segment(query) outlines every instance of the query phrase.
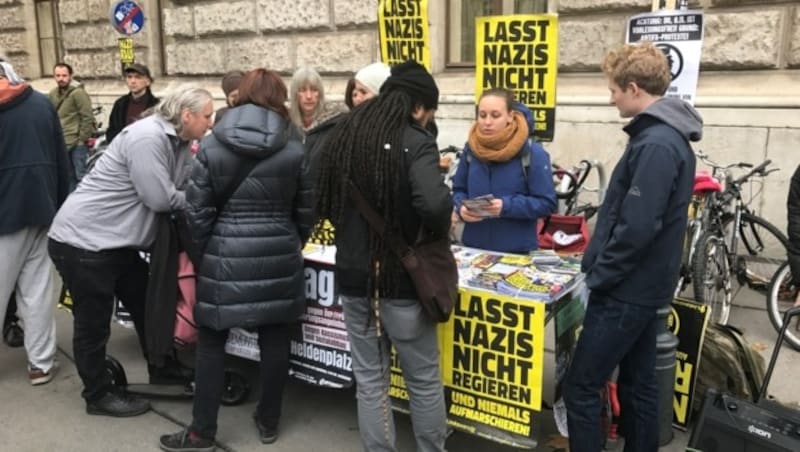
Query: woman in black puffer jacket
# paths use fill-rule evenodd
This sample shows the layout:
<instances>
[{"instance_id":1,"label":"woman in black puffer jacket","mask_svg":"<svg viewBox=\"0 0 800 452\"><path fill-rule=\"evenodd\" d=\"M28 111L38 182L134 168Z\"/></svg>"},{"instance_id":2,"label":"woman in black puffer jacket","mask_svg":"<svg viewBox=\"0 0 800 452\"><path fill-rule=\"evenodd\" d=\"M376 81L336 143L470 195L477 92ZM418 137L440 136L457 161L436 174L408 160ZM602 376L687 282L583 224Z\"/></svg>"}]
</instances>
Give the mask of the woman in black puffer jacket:
<instances>
[{"instance_id":1,"label":"woman in black puffer jacket","mask_svg":"<svg viewBox=\"0 0 800 452\"><path fill-rule=\"evenodd\" d=\"M212 134L203 139L187 192L187 214L193 242L199 252L195 259L197 278L195 320L199 327L193 421L186 431L161 437L162 450L211 450L217 427L217 418L224 381L224 346L231 327L252 327L258 329L261 367L262 395L254 417L263 443L276 441L283 389L288 375L289 327L305 309L302 247L310 234L312 226L312 192L302 144L290 137L292 127L285 104L287 96L286 88L277 73L262 68L247 73L239 86L239 102L214 126Z\"/></svg>"}]
</instances>

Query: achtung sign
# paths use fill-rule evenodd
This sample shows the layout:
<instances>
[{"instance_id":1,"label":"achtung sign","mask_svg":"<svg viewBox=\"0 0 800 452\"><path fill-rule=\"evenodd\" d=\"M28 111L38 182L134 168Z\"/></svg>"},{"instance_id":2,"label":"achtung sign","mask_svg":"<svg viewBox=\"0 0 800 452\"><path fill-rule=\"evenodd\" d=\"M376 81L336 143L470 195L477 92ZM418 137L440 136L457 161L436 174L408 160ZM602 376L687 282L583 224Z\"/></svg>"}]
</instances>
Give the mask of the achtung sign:
<instances>
[{"instance_id":1,"label":"achtung sign","mask_svg":"<svg viewBox=\"0 0 800 452\"><path fill-rule=\"evenodd\" d=\"M410 59L414 60L426 67L430 72L430 43L428 21L428 0L380 0L378 14L381 54L382 61L388 65L393 66Z\"/></svg>"},{"instance_id":2,"label":"achtung sign","mask_svg":"<svg viewBox=\"0 0 800 452\"><path fill-rule=\"evenodd\" d=\"M492 88L506 88L513 92L516 100L526 105L533 111L535 122L534 136L543 141L552 141L554 135L555 119L558 40L558 24L556 15L544 14L542 15L517 15L480 17L476 18L476 85L475 89L476 103L482 92Z\"/></svg>"}]
</instances>

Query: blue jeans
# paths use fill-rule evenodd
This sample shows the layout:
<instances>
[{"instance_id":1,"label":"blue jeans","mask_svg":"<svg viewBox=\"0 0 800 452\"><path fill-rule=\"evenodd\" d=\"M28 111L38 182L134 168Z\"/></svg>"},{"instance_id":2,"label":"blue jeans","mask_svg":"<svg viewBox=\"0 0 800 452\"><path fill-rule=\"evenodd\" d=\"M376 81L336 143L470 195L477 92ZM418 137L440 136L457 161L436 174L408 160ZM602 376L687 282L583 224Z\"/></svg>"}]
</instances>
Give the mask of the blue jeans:
<instances>
[{"instance_id":1,"label":"blue jeans","mask_svg":"<svg viewBox=\"0 0 800 452\"><path fill-rule=\"evenodd\" d=\"M418 301L413 299L384 299L380 300L381 338L377 337L376 320L370 313L370 303L367 298L342 296L342 301L353 361L353 370L357 386L359 430L365 452L396 452L395 429L389 396L390 374L390 341L396 348L409 395L411 419L418 452L443 452L446 438L446 412L443 388L439 365L439 352L436 325L425 316Z\"/></svg>"},{"instance_id":2,"label":"blue jeans","mask_svg":"<svg viewBox=\"0 0 800 452\"><path fill-rule=\"evenodd\" d=\"M86 173L87 169L88 147L80 143L69 150L69 155L72 167L70 186L70 191L74 190Z\"/></svg>"},{"instance_id":3,"label":"blue jeans","mask_svg":"<svg viewBox=\"0 0 800 452\"><path fill-rule=\"evenodd\" d=\"M602 450L605 436L601 429L602 390L615 367L619 365L620 400L626 452L656 452L658 448L658 390L655 372L657 323L656 308L624 303L591 293L581 332L564 385L564 400L567 408L570 451L575 452L598 452Z\"/></svg>"}]
</instances>

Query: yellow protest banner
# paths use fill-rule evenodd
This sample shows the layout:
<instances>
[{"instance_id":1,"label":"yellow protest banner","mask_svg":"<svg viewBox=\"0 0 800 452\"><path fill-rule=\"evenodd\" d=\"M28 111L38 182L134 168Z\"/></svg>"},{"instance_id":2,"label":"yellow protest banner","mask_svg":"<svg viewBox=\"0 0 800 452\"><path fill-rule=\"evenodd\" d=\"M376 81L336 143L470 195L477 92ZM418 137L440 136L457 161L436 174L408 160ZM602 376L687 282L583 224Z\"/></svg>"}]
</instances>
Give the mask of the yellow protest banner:
<instances>
[{"instance_id":1,"label":"yellow protest banner","mask_svg":"<svg viewBox=\"0 0 800 452\"><path fill-rule=\"evenodd\" d=\"M442 353L442 375L446 391L449 420L477 427L485 426L516 435L530 437L532 433L532 412L541 410L544 337L545 304L461 287L451 321L440 326L440 336L443 342Z\"/></svg>"},{"instance_id":2,"label":"yellow protest banner","mask_svg":"<svg viewBox=\"0 0 800 452\"><path fill-rule=\"evenodd\" d=\"M428 21L428 0L381 0L379 3L378 20L382 61L391 66L412 59L425 66L427 70L431 71L430 58L430 43Z\"/></svg>"},{"instance_id":3,"label":"yellow protest banner","mask_svg":"<svg viewBox=\"0 0 800 452\"><path fill-rule=\"evenodd\" d=\"M669 331L678 337L679 343L676 353L676 370L673 403L673 425L685 431L689 425L694 396L694 391L702 349L703 342L710 312L709 306L697 303L691 300L677 298L673 301L667 323Z\"/></svg>"},{"instance_id":4,"label":"yellow protest banner","mask_svg":"<svg viewBox=\"0 0 800 452\"><path fill-rule=\"evenodd\" d=\"M543 141L552 141L554 135L555 119L558 41L558 20L556 15L550 14L524 15L490 16L476 18L476 63L475 90L476 102L482 92L492 88L506 88L513 92L516 100L528 106L534 114L535 126L534 136Z\"/></svg>"}]
</instances>

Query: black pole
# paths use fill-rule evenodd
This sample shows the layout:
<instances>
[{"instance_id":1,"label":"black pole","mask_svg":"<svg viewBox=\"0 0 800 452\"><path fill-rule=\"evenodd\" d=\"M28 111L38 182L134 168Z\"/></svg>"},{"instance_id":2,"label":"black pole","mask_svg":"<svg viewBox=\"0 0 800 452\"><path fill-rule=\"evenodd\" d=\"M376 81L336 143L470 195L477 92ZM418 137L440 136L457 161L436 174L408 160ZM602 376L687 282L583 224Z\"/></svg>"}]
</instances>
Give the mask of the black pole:
<instances>
[{"instance_id":1,"label":"black pole","mask_svg":"<svg viewBox=\"0 0 800 452\"><path fill-rule=\"evenodd\" d=\"M672 425L673 415L673 401L675 388L676 354L679 339L667 328L667 318L671 310L671 305L667 305L657 310L659 330L656 340L657 351L655 368L658 385L658 414L659 436L659 446L663 446L669 443L673 437Z\"/></svg>"}]
</instances>

